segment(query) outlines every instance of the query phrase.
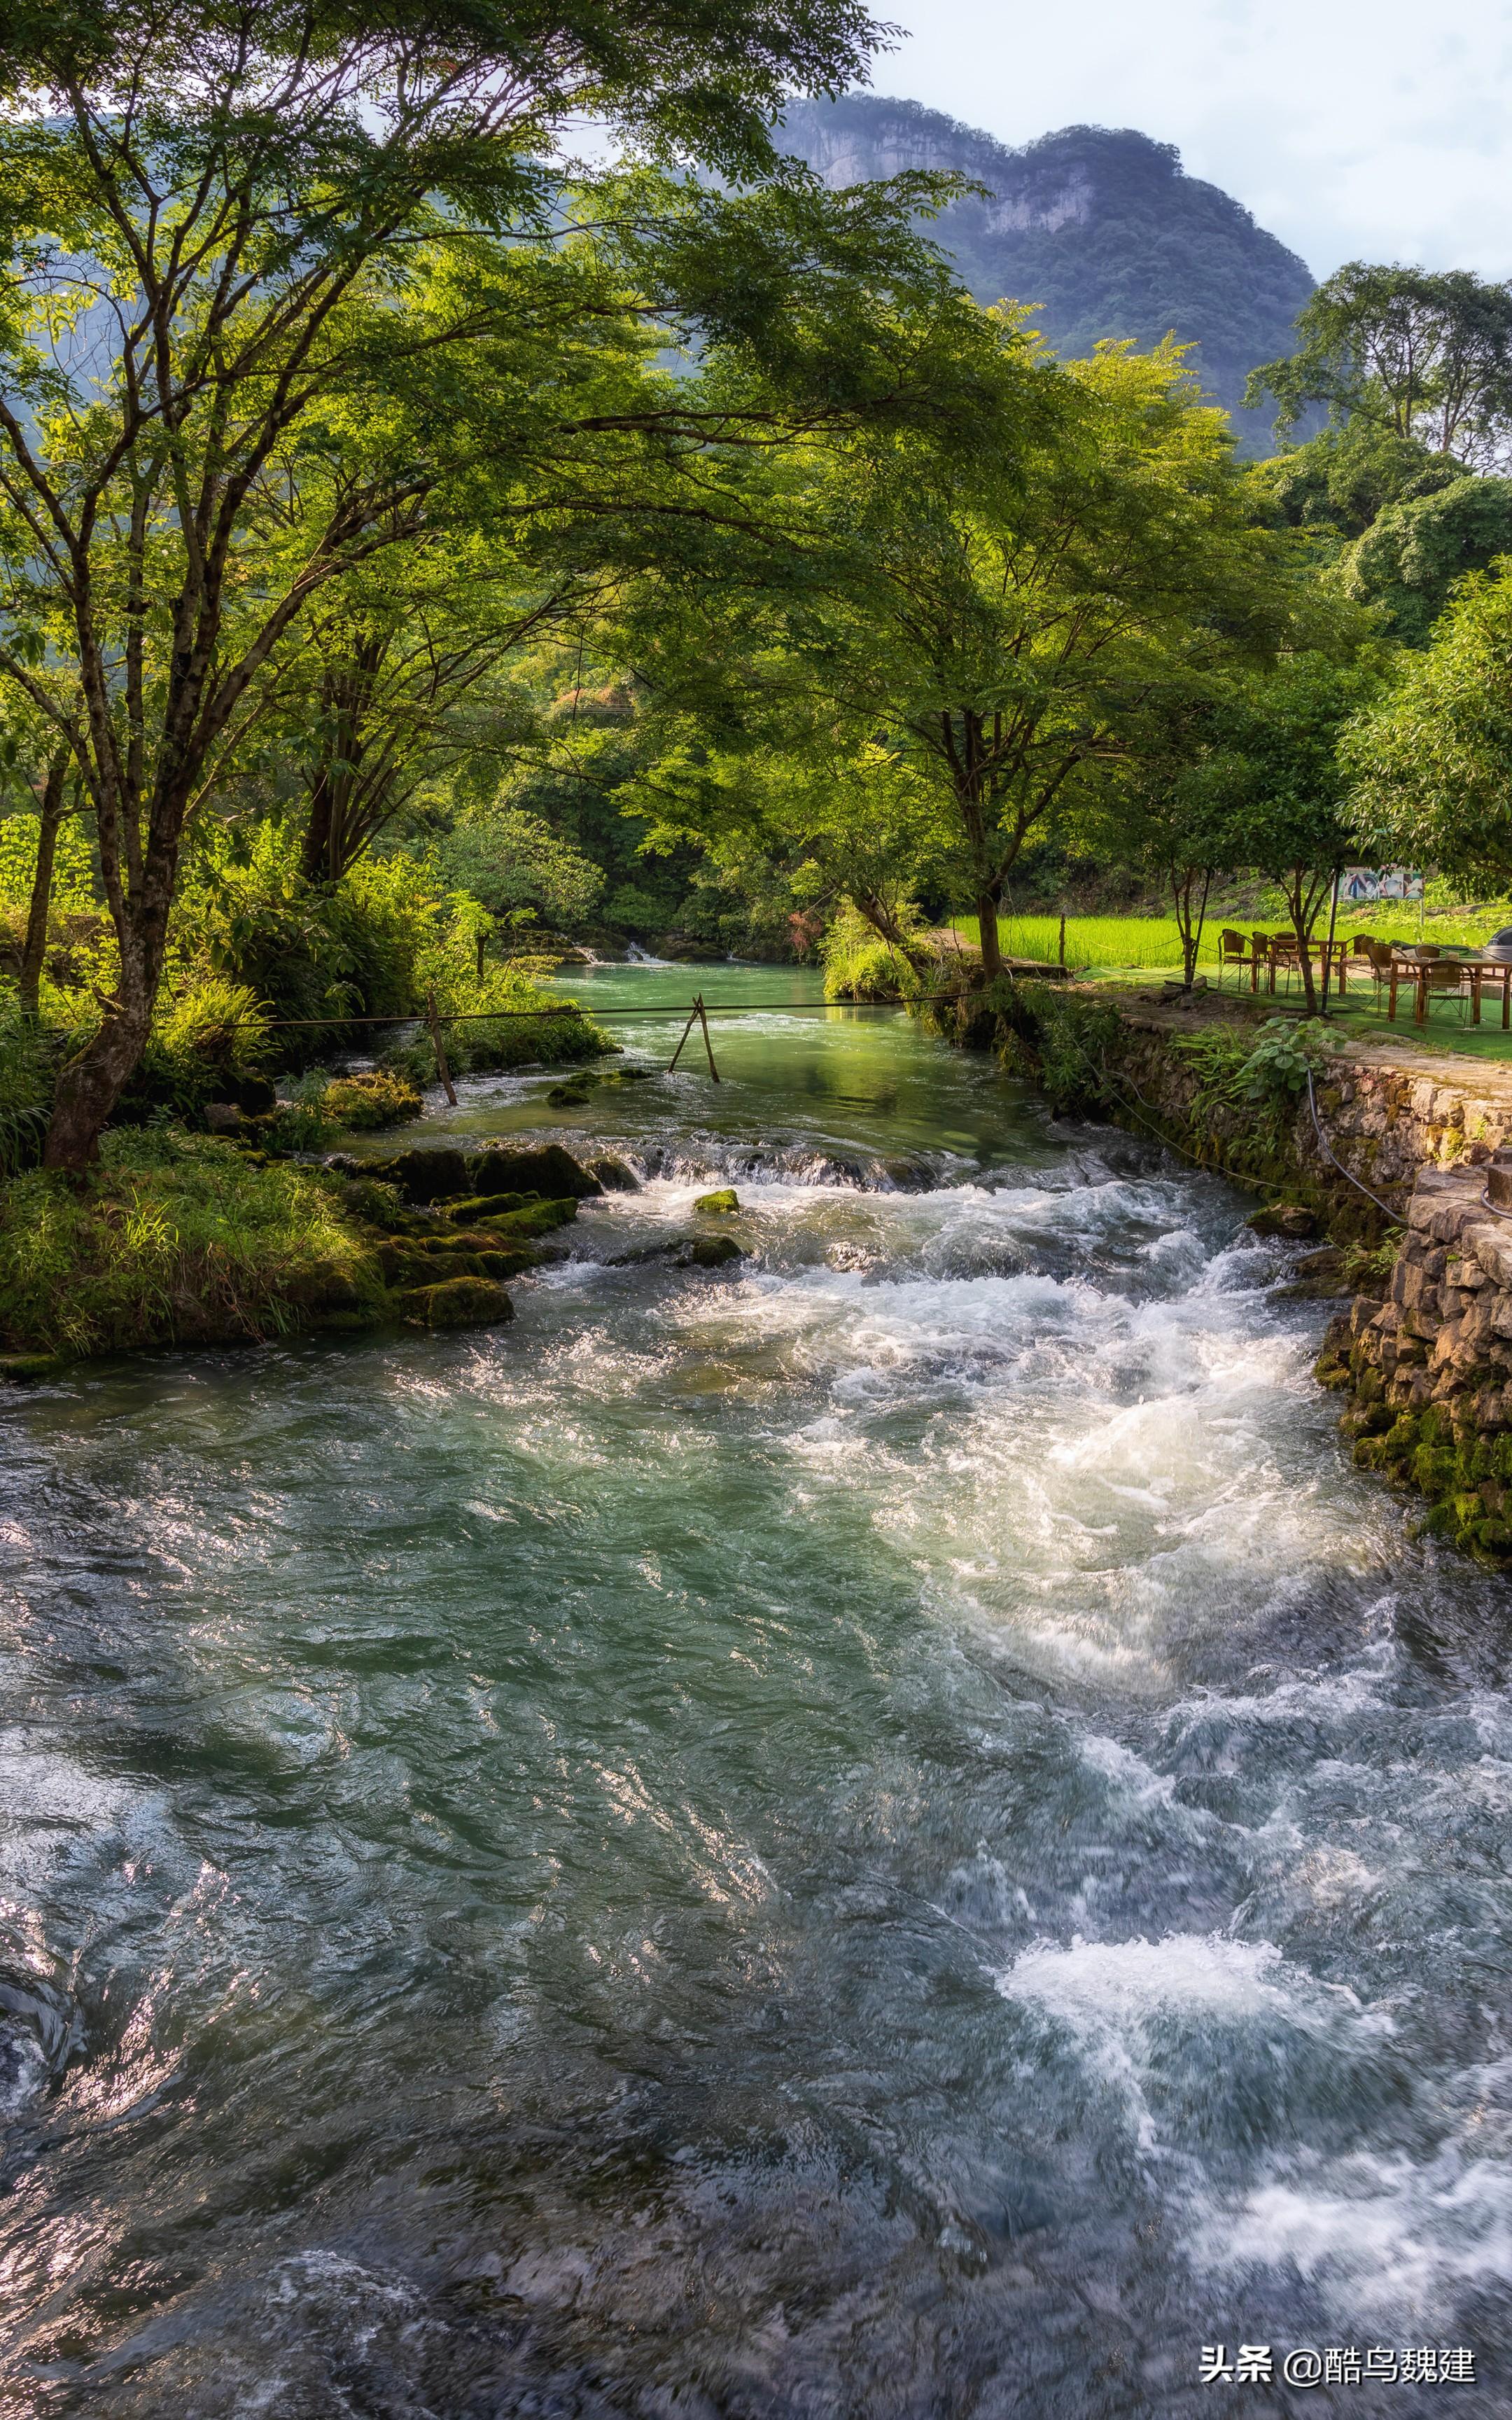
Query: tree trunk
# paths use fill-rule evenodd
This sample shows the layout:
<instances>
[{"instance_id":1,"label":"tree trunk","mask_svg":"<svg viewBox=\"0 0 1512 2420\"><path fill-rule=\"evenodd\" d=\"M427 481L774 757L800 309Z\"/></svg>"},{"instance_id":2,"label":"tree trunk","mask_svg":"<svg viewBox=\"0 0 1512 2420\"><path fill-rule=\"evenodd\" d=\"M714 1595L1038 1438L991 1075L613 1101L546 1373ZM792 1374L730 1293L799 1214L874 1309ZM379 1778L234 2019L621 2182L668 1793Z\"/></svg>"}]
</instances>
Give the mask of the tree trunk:
<instances>
[{"instance_id":1,"label":"tree trunk","mask_svg":"<svg viewBox=\"0 0 1512 2420\"><path fill-rule=\"evenodd\" d=\"M18 984L19 1001L23 1015L34 1020L39 1016L39 984L45 957L57 833L63 819L67 775L70 760L68 751L60 751L48 765L44 791L40 805L38 855Z\"/></svg>"},{"instance_id":2,"label":"tree trunk","mask_svg":"<svg viewBox=\"0 0 1512 2420\"><path fill-rule=\"evenodd\" d=\"M1317 912L1316 905L1309 913L1304 899L1304 877L1293 881L1288 896L1288 903L1294 933L1297 939L1304 999L1308 1016L1315 1016L1318 1010L1318 997L1311 958L1311 934Z\"/></svg>"},{"instance_id":3,"label":"tree trunk","mask_svg":"<svg viewBox=\"0 0 1512 2420\"><path fill-rule=\"evenodd\" d=\"M1181 939L1183 965L1183 988L1189 991L1193 988L1211 882L1211 871L1188 867L1171 875L1177 919ZM1194 915L1194 893L1201 872L1200 893Z\"/></svg>"},{"instance_id":4,"label":"tree trunk","mask_svg":"<svg viewBox=\"0 0 1512 2420\"><path fill-rule=\"evenodd\" d=\"M164 851L146 871L146 894L138 904L128 902L116 926L121 964L114 999L103 1003L105 1014L100 1029L60 1070L42 1159L43 1168L81 1172L98 1159L100 1137L121 1094L140 1063L150 1032L153 1009L164 965L168 919L177 872L177 849Z\"/></svg>"},{"instance_id":5,"label":"tree trunk","mask_svg":"<svg viewBox=\"0 0 1512 2420\"><path fill-rule=\"evenodd\" d=\"M141 1060L150 1025L150 1007L108 1012L101 1028L60 1071L53 1111L44 1143L43 1168L79 1172L98 1160L100 1137L123 1090Z\"/></svg>"},{"instance_id":6,"label":"tree trunk","mask_svg":"<svg viewBox=\"0 0 1512 2420\"><path fill-rule=\"evenodd\" d=\"M980 946L984 977L989 982L995 981L1003 972L998 925L998 896L995 890L983 889L979 894L977 908Z\"/></svg>"}]
</instances>

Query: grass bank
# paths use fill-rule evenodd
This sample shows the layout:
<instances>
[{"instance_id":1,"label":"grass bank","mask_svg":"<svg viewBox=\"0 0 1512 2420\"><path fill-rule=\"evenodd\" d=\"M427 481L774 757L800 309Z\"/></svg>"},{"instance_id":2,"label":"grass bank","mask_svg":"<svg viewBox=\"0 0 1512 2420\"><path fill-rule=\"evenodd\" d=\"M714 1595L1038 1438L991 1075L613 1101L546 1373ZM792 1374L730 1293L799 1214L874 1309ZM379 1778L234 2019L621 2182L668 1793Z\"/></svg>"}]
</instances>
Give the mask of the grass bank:
<instances>
[{"instance_id":1,"label":"grass bank","mask_svg":"<svg viewBox=\"0 0 1512 2420\"><path fill-rule=\"evenodd\" d=\"M260 1340L313 1326L362 1325L378 1312L383 1284L374 1252L341 1209L339 1183L318 1169L255 1160L226 1143L171 1128L116 1132L106 1138L101 1165L82 1182L35 1171L0 1185L0 1343L9 1355L70 1357L147 1346Z\"/></svg>"}]
</instances>

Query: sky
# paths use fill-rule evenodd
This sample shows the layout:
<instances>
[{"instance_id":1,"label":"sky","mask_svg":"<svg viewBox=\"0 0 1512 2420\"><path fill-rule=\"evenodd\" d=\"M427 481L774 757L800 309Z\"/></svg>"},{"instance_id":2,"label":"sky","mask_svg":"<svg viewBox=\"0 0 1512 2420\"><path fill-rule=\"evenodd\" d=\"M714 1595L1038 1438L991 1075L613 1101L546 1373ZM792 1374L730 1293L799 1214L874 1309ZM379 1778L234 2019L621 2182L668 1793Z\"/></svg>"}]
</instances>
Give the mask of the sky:
<instances>
[{"instance_id":1,"label":"sky","mask_svg":"<svg viewBox=\"0 0 1512 2420\"><path fill-rule=\"evenodd\" d=\"M917 99L1014 146L1072 122L1134 128L1179 147L1187 171L1225 187L1321 276L1350 257L1471 268L1499 280L1512 274L1512 12L1504 0L1457 0L1452 8L1384 0L1073 0L1057 8L1005 0L872 0L873 13L903 29L904 39L873 70L874 90Z\"/></svg>"}]
</instances>

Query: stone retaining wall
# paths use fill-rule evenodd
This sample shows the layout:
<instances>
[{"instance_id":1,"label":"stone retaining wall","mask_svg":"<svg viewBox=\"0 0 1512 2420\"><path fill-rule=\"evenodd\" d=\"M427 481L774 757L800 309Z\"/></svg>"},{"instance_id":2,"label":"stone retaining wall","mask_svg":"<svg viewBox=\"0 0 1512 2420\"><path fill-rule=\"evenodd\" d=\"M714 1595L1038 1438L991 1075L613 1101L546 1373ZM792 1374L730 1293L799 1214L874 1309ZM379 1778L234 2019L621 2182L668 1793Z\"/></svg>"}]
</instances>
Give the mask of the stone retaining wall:
<instances>
[{"instance_id":1,"label":"stone retaining wall","mask_svg":"<svg viewBox=\"0 0 1512 2420\"><path fill-rule=\"evenodd\" d=\"M1504 1099L1477 1084L1473 1070L1425 1073L1421 1062L1400 1068L1376 1054L1342 1054L1316 1082L1319 1121L1330 1148L1351 1174L1401 1216L1423 1169L1480 1164L1512 1142L1512 1087ZM1199 1132L1192 1132L1198 1077L1173 1044L1184 1031L1201 1030L1172 1013L1123 1011L1127 1040L1117 1069L1169 1132L1211 1166L1274 1185L1293 1186L1298 1198L1309 1200L1339 1236L1383 1235L1390 1227L1330 1164L1319 1144L1305 1094L1287 1123L1280 1151L1255 1149L1257 1113L1222 1105L1201 1118Z\"/></svg>"},{"instance_id":2,"label":"stone retaining wall","mask_svg":"<svg viewBox=\"0 0 1512 2420\"><path fill-rule=\"evenodd\" d=\"M1354 1460L1428 1498L1424 1527L1498 1564L1512 1559L1512 1218L1499 1216L1487 1204L1487 1188L1512 1193L1512 1151L1499 1151L1490 1164L1425 1169L1418 1175L1408 1208L1408 1223L1384 1303L1362 1296L1330 1328L1317 1373L1323 1385L1349 1389L1352 1401L1340 1424L1354 1440Z\"/></svg>"}]
</instances>

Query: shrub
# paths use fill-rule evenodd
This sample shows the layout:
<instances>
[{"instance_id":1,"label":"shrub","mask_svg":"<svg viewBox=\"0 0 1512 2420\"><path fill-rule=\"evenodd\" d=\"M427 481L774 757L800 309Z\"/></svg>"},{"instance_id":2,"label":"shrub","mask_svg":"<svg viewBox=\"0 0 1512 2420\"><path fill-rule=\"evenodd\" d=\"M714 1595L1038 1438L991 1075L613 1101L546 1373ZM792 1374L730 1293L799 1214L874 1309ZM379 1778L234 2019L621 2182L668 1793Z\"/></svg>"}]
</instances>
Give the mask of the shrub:
<instances>
[{"instance_id":1,"label":"shrub","mask_svg":"<svg viewBox=\"0 0 1512 2420\"><path fill-rule=\"evenodd\" d=\"M325 1118L335 1125L350 1128L376 1129L419 1118L424 1113L421 1094L410 1082L387 1068L332 1079L325 1089L320 1102Z\"/></svg>"},{"instance_id":2,"label":"shrub","mask_svg":"<svg viewBox=\"0 0 1512 2420\"><path fill-rule=\"evenodd\" d=\"M825 1000L884 1001L909 998L920 988L918 973L904 953L886 940L857 910L846 905L830 924L819 948L825 970ZM905 902L897 912L900 930L911 935L923 929L918 910Z\"/></svg>"},{"instance_id":3,"label":"shrub","mask_svg":"<svg viewBox=\"0 0 1512 2420\"><path fill-rule=\"evenodd\" d=\"M1117 1096L1113 1062L1124 1032L1117 1009L1048 983L1003 978L980 995L980 1008L997 1015L1005 1031L1003 1060L1010 1071L1029 1075L1057 1109L1085 1112L1109 1106Z\"/></svg>"},{"instance_id":4,"label":"shrub","mask_svg":"<svg viewBox=\"0 0 1512 2420\"><path fill-rule=\"evenodd\" d=\"M161 995L143 1063L132 1088L180 1111L193 1112L211 1100L233 1094L239 1084L260 1074L270 1053L268 1012L251 988L216 974L193 976L172 996Z\"/></svg>"},{"instance_id":5,"label":"shrub","mask_svg":"<svg viewBox=\"0 0 1512 2420\"><path fill-rule=\"evenodd\" d=\"M339 1211L337 1181L317 1171L257 1165L228 1144L171 1128L107 1135L102 1162L84 1185L49 1172L32 1171L0 1188L0 1332L10 1348L82 1354L147 1345L259 1339L307 1325L327 1311L372 1310L380 1300L380 1278L371 1253Z\"/></svg>"},{"instance_id":6,"label":"shrub","mask_svg":"<svg viewBox=\"0 0 1512 2420\"><path fill-rule=\"evenodd\" d=\"M54 1083L54 1060L46 1039L36 1024L23 1016L14 997L0 1001L0 1176L14 1174L39 1157L49 1117Z\"/></svg>"}]
</instances>

